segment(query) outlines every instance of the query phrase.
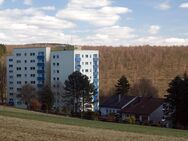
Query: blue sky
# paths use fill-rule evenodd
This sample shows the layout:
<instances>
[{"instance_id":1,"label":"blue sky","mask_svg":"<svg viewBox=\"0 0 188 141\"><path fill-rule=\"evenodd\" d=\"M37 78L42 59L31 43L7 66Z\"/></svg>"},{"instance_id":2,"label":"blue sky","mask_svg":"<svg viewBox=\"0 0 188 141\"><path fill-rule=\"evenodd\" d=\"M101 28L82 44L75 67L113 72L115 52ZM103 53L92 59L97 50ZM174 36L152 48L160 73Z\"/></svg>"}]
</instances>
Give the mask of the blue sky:
<instances>
[{"instance_id":1,"label":"blue sky","mask_svg":"<svg viewBox=\"0 0 188 141\"><path fill-rule=\"evenodd\" d=\"M157 45L188 45L188 0L0 0L0 41L5 44L17 44L49 42L74 44L79 45L112 45L116 46L123 45L142 45L146 44Z\"/></svg>"}]
</instances>

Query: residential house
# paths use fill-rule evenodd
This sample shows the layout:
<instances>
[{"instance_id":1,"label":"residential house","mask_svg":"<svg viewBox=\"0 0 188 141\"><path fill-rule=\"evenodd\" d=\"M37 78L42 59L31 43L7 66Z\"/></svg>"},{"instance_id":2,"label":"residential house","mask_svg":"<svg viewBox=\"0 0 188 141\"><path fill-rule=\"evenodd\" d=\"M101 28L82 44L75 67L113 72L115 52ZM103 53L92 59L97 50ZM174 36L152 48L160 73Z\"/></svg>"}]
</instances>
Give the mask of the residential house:
<instances>
[{"instance_id":1,"label":"residential house","mask_svg":"<svg viewBox=\"0 0 188 141\"><path fill-rule=\"evenodd\" d=\"M119 111L127 106L137 98L133 96L124 96L118 95L114 95L112 96L111 96L104 101L100 106L101 117L102 116L106 116L113 113L114 114L120 113L119 112Z\"/></svg>"},{"instance_id":2,"label":"residential house","mask_svg":"<svg viewBox=\"0 0 188 141\"><path fill-rule=\"evenodd\" d=\"M164 99L159 98L145 97L137 97L134 101L134 103L133 101L130 107L130 105L123 108L122 108L121 112L122 118L123 121L127 121L130 116L134 116L138 122L143 123L143 122L160 123L162 121L163 115L163 107Z\"/></svg>"}]
</instances>

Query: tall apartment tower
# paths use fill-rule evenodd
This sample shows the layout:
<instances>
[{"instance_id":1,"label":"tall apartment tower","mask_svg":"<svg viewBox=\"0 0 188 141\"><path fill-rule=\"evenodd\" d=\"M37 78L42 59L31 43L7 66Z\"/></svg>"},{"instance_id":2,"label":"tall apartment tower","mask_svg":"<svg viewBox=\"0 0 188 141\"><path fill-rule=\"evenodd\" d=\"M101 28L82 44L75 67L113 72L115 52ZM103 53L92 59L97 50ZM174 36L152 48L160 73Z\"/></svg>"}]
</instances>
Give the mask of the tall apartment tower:
<instances>
[{"instance_id":1,"label":"tall apartment tower","mask_svg":"<svg viewBox=\"0 0 188 141\"><path fill-rule=\"evenodd\" d=\"M14 105L15 107L22 108L26 108L26 106L18 97L17 99L17 94L19 94L23 85L29 84L33 86L37 91L45 85L50 83L50 57L51 49L47 47L48 48L17 48L13 50L13 52L12 56L7 57L7 103L10 105Z\"/></svg>"},{"instance_id":2,"label":"tall apartment tower","mask_svg":"<svg viewBox=\"0 0 188 141\"><path fill-rule=\"evenodd\" d=\"M91 83L93 83L96 89L97 89L97 93L95 97L93 98L94 102L93 108L94 112L99 110L99 52L96 50L80 50L72 49L74 50L54 51L51 54L51 87L55 97L55 102L54 106L57 108L58 107L60 108L62 105L62 98L60 94L63 90L61 86L63 86L65 81L66 80L67 80L69 75L75 71L78 71L85 75L87 75Z\"/></svg>"}]
</instances>

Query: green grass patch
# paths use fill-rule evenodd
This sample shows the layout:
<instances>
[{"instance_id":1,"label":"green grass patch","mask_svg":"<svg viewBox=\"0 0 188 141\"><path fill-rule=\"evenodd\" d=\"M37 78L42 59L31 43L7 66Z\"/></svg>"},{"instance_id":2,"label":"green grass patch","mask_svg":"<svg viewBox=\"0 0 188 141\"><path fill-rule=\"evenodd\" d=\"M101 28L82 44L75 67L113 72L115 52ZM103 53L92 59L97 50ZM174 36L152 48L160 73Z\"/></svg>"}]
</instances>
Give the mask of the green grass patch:
<instances>
[{"instance_id":1,"label":"green grass patch","mask_svg":"<svg viewBox=\"0 0 188 141\"><path fill-rule=\"evenodd\" d=\"M169 136L178 137L183 137L188 138L188 131L172 129L162 128L146 126L133 125L127 124L114 123L97 121L87 120L80 119L78 118L74 118L62 116L47 114L36 112L29 111L25 110L21 110L19 109L0 106L0 116L5 116L18 118L32 120L49 122L53 123L71 125L80 126L93 128L110 129L110 130L123 131L135 133L139 133L151 135Z\"/></svg>"}]
</instances>

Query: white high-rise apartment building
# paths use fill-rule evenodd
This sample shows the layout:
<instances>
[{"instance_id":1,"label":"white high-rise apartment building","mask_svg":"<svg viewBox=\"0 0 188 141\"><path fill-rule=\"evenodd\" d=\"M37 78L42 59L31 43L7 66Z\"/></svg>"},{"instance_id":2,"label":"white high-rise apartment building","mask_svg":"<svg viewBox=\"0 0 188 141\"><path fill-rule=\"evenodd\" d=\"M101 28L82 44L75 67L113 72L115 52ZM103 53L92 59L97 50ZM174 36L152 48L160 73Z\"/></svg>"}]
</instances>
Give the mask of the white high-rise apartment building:
<instances>
[{"instance_id":1,"label":"white high-rise apartment building","mask_svg":"<svg viewBox=\"0 0 188 141\"><path fill-rule=\"evenodd\" d=\"M36 89L37 90L41 88L45 85L49 84L50 80L50 57L51 49L47 47L48 48L14 48L12 56L7 57L7 102L9 105L13 105L16 107L22 108L26 108L26 106L18 97L17 99L17 94L19 94L23 85L29 84L35 87Z\"/></svg>"},{"instance_id":2,"label":"white high-rise apartment building","mask_svg":"<svg viewBox=\"0 0 188 141\"><path fill-rule=\"evenodd\" d=\"M65 80L67 80L69 75L75 71L78 71L85 75L87 75L91 83L93 83L97 91L97 93L93 100L94 100L93 110L98 112L99 108L99 52L95 50L66 50L64 51L53 51L51 54L51 86L53 93L54 91L55 101L54 105L57 109L57 107L61 108L62 104L62 98L61 94L63 90L62 87L64 84Z\"/></svg>"},{"instance_id":3,"label":"white high-rise apartment building","mask_svg":"<svg viewBox=\"0 0 188 141\"><path fill-rule=\"evenodd\" d=\"M62 97L60 93L62 93L65 80L67 80L69 75L75 71L79 71L83 74L87 75L91 83L93 83L97 92L96 96L93 98L94 102L93 108L94 112L99 110L99 52L96 50L79 50L73 49L58 51L53 51L48 47L46 48L17 48L13 50L13 54L7 58L7 103L16 107L22 108L26 108L26 106L17 96L20 92L23 85L29 84L33 86L38 90L42 88L45 85L51 85L51 88L54 94L55 100L54 107L61 109L62 107Z\"/></svg>"}]
</instances>

